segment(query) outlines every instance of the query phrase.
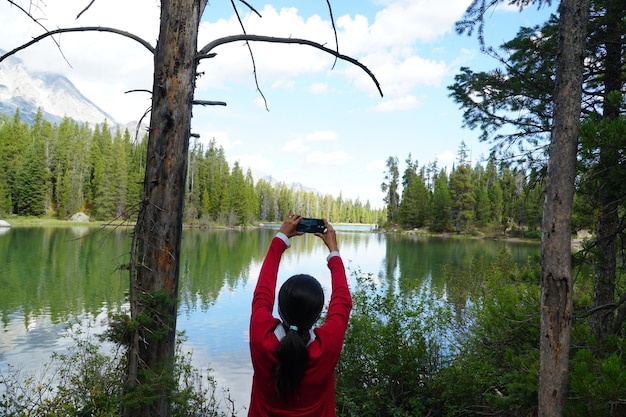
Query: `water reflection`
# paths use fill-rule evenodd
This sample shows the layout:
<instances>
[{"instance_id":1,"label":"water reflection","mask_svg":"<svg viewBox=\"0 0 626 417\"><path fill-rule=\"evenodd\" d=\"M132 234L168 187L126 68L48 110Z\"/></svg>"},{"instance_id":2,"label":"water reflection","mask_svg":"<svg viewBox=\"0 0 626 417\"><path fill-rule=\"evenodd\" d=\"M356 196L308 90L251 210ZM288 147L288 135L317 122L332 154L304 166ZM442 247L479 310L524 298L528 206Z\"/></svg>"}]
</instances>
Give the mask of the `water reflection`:
<instances>
[{"instance_id":1,"label":"water reflection","mask_svg":"<svg viewBox=\"0 0 626 417\"><path fill-rule=\"evenodd\" d=\"M105 319L107 312L124 305L129 271L119 268L129 261L130 229L86 229L82 228L12 228L0 237L0 316L3 320L0 335L0 369L8 364L20 365L46 362L53 351L63 348L68 341L62 336L65 323L75 317ZM248 348L248 324L253 291L262 261L276 228L269 227L244 231L208 230L185 230L182 241L180 295L178 328L185 331L188 339L185 346L193 352L194 365L201 368L211 367L219 383L229 388L238 407L248 404L251 375ZM415 236L386 235L343 229L338 238L343 259L350 272L350 285L356 289L355 274L370 274L393 291L405 292L427 288L440 294L440 299L446 299L445 265L451 263L462 265L467 259L478 255L494 257L505 247L511 252L515 260L521 262L539 252L539 245L517 244L476 240L438 239ZM295 273L308 273L320 279L329 300L330 274L325 262L327 251L320 239L310 234L292 240L292 247L283 255L278 285Z\"/></svg>"}]
</instances>

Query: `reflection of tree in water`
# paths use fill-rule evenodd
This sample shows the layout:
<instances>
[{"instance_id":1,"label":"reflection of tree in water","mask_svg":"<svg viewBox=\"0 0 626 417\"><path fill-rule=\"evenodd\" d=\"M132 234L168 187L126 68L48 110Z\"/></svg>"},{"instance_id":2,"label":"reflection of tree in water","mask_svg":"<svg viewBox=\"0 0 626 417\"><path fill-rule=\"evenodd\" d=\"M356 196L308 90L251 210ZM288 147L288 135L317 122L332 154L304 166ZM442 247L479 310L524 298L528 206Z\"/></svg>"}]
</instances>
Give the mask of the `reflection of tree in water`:
<instances>
[{"instance_id":1,"label":"reflection of tree in water","mask_svg":"<svg viewBox=\"0 0 626 417\"><path fill-rule=\"evenodd\" d=\"M4 327L10 322L9 316L17 312L22 315L26 324L33 318L48 314L52 323L58 323L85 312L96 315L106 309L112 309L124 301L124 294L128 286L127 272L119 268L128 262L128 246L130 238L126 229L100 229L90 228L89 233L77 236L71 228L16 228L0 238L0 257L3 261L0 281L2 288L0 292L0 310Z\"/></svg>"},{"instance_id":2,"label":"reflection of tree in water","mask_svg":"<svg viewBox=\"0 0 626 417\"><path fill-rule=\"evenodd\" d=\"M451 280L456 278L446 273L450 266L458 268L469 268L477 263L472 261L481 258L484 265L496 259L501 251L505 249L512 253L513 260L517 263L525 263L528 257L536 255L540 250L540 246L536 244L527 244L511 243L500 241L490 241L479 239L452 238L446 239L412 235L388 235L386 241L386 247L385 270L389 284L395 284L399 292L406 292L413 291L427 285L442 297L447 296Z\"/></svg>"},{"instance_id":3,"label":"reflection of tree in water","mask_svg":"<svg viewBox=\"0 0 626 417\"><path fill-rule=\"evenodd\" d=\"M214 303L223 287L233 288L247 281L249 274L249 267L253 261L262 262L271 239L276 231L260 229L259 233L250 233L245 231L227 230L185 230L183 237L181 256L181 282L179 298L182 303L188 307L195 307L198 303L204 310Z\"/></svg>"}]
</instances>

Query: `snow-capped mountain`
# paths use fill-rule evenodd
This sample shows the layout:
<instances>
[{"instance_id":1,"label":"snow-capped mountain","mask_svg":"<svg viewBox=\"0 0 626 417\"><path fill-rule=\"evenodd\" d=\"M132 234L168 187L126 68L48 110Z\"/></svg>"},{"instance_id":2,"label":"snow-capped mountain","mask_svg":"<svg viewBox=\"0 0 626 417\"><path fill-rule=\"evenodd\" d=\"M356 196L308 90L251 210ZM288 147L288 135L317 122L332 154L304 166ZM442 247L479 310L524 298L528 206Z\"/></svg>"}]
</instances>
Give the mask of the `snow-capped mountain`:
<instances>
[{"instance_id":1,"label":"snow-capped mountain","mask_svg":"<svg viewBox=\"0 0 626 417\"><path fill-rule=\"evenodd\" d=\"M101 123L106 119L111 125L115 125L115 120L84 96L80 92L66 77L58 74L42 72L29 72L20 59L13 56L0 63L0 112L13 116L16 109L20 108L20 118L28 123L32 122L39 108L41 108L45 119L57 124L66 116L78 122L85 122L93 125ZM0 55L5 52L0 49Z\"/></svg>"}]
</instances>

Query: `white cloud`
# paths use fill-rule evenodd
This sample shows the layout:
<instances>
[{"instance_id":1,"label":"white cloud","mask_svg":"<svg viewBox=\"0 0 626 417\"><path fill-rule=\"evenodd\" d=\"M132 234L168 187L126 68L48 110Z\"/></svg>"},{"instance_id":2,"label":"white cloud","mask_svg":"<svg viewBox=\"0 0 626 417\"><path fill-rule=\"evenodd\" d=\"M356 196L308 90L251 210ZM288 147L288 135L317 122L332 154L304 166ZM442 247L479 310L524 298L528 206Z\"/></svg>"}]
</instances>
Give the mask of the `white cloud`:
<instances>
[{"instance_id":1,"label":"white cloud","mask_svg":"<svg viewBox=\"0 0 626 417\"><path fill-rule=\"evenodd\" d=\"M298 154L302 154L310 149L308 145L306 145L304 140L300 137L286 143L285 144L281 150L285 152L293 152Z\"/></svg>"},{"instance_id":2,"label":"white cloud","mask_svg":"<svg viewBox=\"0 0 626 417\"><path fill-rule=\"evenodd\" d=\"M231 157L228 157L231 168L235 161L238 161L240 166L245 174L248 168L251 170L254 178L258 179L266 175L267 172L271 172L274 167L274 163L267 158L260 155L235 155Z\"/></svg>"},{"instance_id":3,"label":"white cloud","mask_svg":"<svg viewBox=\"0 0 626 417\"><path fill-rule=\"evenodd\" d=\"M449 0L434 3L429 0L397 0L385 2L385 8L377 13L373 21L362 15L343 15L336 18L340 51L359 60L372 70L380 82L386 96L402 96L419 85L438 85L449 73L448 64L441 60L437 61L420 56L416 50L416 43L426 43L451 31L452 25L462 15L471 0ZM317 74L321 77L332 68L334 58L307 46L252 43L257 76L261 85L271 84L272 88L295 89L295 78L307 74ZM334 36L329 20L316 14L305 20L296 8L277 9L267 4L262 11L263 19L251 14L244 22L248 33L264 34L274 36L307 38L334 48ZM247 48L241 43L221 46L215 49L218 56L205 65L210 65L210 75L200 80L198 88L223 87L226 82L251 81L253 76L251 61ZM227 20L221 19L214 23L202 23L201 44L209 41L208 35L214 38L241 32L235 16ZM374 84L362 70L350 64L342 63L334 71L351 79L362 90L376 92ZM328 88L321 82L316 82L309 90L314 93L326 92Z\"/></svg>"},{"instance_id":4,"label":"white cloud","mask_svg":"<svg viewBox=\"0 0 626 417\"><path fill-rule=\"evenodd\" d=\"M331 141L336 140L338 136L336 132L327 130L322 130L324 131L317 131L306 135L307 142L308 141Z\"/></svg>"},{"instance_id":5,"label":"white cloud","mask_svg":"<svg viewBox=\"0 0 626 417\"><path fill-rule=\"evenodd\" d=\"M367 164L365 170L370 172L374 171L377 172L381 172L384 170L385 166L385 161L383 160L373 160Z\"/></svg>"},{"instance_id":6,"label":"white cloud","mask_svg":"<svg viewBox=\"0 0 626 417\"><path fill-rule=\"evenodd\" d=\"M117 34L98 32L75 32L53 36L61 48L61 53L51 38L47 38L15 55L24 62L30 70L61 73L68 77L83 94L96 102L105 111L121 122L138 119L149 105L144 93L123 94L127 90L152 88L152 56L149 51L135 41ZM129 2L121 0L96 1L77 21L76 17L89 2L67 2L63 0L48 0L44 2L36 2L37 7L31 9L34 16L48 29L88 26L107 26L133 33L154 45L158 34L159 16L158 2L154 0L136 0ZM0 47L6 50L12 49L43 33L44 29L35 24L20 11L5 1L0 1ZM28 9L30 2L23 0L17 3Z\"/></svg>"},{"instance_id":7,"label":"white cloud","mask_svg":"<svg viewBox=\"0 0 626 417\"><path fill-rule=\"evenodd\" d=\"M395 0L384 2L385 7L375 15L374 21L370 24L365 16L357 15L353 17L345 15L337 18L337 26L342 29L340 40L340 46L348 44L352 46L348 53L367 54L383 49L405 45L412 45L416 42L428 42L449 32L454 22L460 18L471 2L471 0L449 0L432 2L432 0Z\"/></svg>"},{"instance_id":8,"label":"white cloud","mask_svg":"<svg viewBox=\"0 0 626 417\"><path fill-rule=\"evenodd\" d=\"M377 112L386 112L401 111L419 108L420 104L416 97L408 95L401 97L385 100L379 104L372 108Z\"/></svg>"},{"instance_id":9,"label":"white cloud","mask_svg":"<svg viewBox=\"0 0 626 417\"><path fill-rule=\"evenodd\" d=\"M444 78L449 74L448 65L443 61L436 61L409 54L409 50L405 50L400 54L389 51L383 51L367 56L363 60L379 81L385 96L397 96L406 94L416 87L423 85L439 85ZM361 70L355 67L351 67L344 70L348 77L354 80L356 86L364 91L375 91L372 80Z\"/></svg>"},{"instance_id":10,"label":"white cloud","mask_svg":"<svg viewBox=\"0 0 626 417\"><path fill-rule=\"evenodd\" d=\"M294 91L296 84L295 80L281 79L276 81L271 85L272 89L282 89L290 91Z\"/></svg>"},{"instance_id":11,"label":"white cloud","mask_svg":"<svg viewBox=\"0 0 626 417\"><path fill-rule=\"evenodd\" d=\"M438 154L437 154L436 158L440 165L447 166L451 166L453 162L454 162L456 158L456 154L450 150L448 149Z\"/></svg>"},{"instance_id":12,"label":"white cloud","mask_svg":"<svg viewBox=\"0 0 626 417\"><path fill-rule=\"evenodd\" d=\"M266 104L262 97L256 97L253 101L256 107L257 107L264 110L266 109Z\"/></svg>"},{"instance_id":13,"label":"white cloud","mask_svg":"<svg viewBox=\"0 0 626 417\"><path fill-rule=\"evenodd\" d=\"M348 153L342 150L337 150L328 152L326 151L316 151L311 153L307 155L306 159L306 163L310 165L331 166L335 166L342 165L350 160L350 157Z\"/></svg>"},{"instance_id":14,"label":"white cloud","mask_svg":"<svg viewBox=\"0 0 626 417\"><path fill-rule=\"evenodd\" d=\"M328 130L322 130L320 131L316 131L305 135L304 137L300 136L292 140L285 143L281 149L283 152L299 154L303 154L308 152L315 147L320 147L317 144L311 145L316 142L324 142L335 141L338 136L336 132ZM317 164L316 160L319 156L317 151L307 157L306 161ZM334 159L339 159L342 157L339 154L330 156ZM344 151L335 151L339 153Z\"/></svg>"},{"instance_id":15,"label":"white cloud","mask_svg":"<svg viewBox=\"0 0 626 417\"><path fill-rule=\"evenodd\" d=\"M219 147L221 146L224 150L231 150L236 147L242 144L242 140L232 140L228 132L224 131L208 131L202 133L201 138L207 138L205 139L201 139L203 143L208 144L211 140L215 140L216 145Z\"/></svg>"},{"instance_id":16,"label":"white cloud","mask_svg":"<svg viewBox=\"0 0 626 417\"><path fill-rule=\"evenodd\" d=\"M450 0L435 2L428 0L395 0L379 2L385 6L371 20L360 14L338 16L336 22L341 52L355 57L369 66L380 80L386 97L403 97L419 85L437 85L447 73L445 62L424 58L415 51L416 43L431 41L450 31L453 22L461 16L471 0ZM65 73L87 97L96 98L99 105L119 121L137 120L150 103L143 93L123 94L127 90L139 89L152 90L152 55L133 40L118 35L99 33L74 33L58 38L69 61L74 69L70 68L50 40L21 52L18 57L27 61L30 68ZM134 33L155 45L158 36L159 4L158 0L135 0L131 2L120 0L98 1L76 22L75 17L85 5L68 4L62 0L49 0L44 3L40 2L42 22L48 27L91 25L111 26ZM260 88L295 90L298 86L297 77L310 74L323 78L332 67L335 58L308 46L251 43ZM313 15L305 19L295 7L277 9L266 4L261 11L262 19L251 13L243 17L246 32L274 36L311 39L332 49L336 43L328 16ZM224 88L232 83L243 83L244 87L254 91L254 71L249 51L243 42L237 42L216 47L216 58L203 60L198 70L205 73L197 82L199 96L207 89ZM25 18L6 2L0 1L0 39L11 39L10 46L4 42L0 47L10 49L41 33L41 29ZM209 22L212 14L207 12L199 34L199 47L217 38L242 32L235 14ZM374 85L363 71L343 62L334 72L349 77L359 88L375 93ZM309 84L309 91L315 94L325 93L330 89L324 81Z\"/></svg>"},{"instance_id":17,"label":"white cloud","mask_svg":"<svg viewBox=\"0 0 626 417\"><path fill-rule=\"evenodd\" d=\"M326 94L328 91L328 84L323 82L317 82L310 85L309 90L312 94Z\"/></svg>"}]
</instances>

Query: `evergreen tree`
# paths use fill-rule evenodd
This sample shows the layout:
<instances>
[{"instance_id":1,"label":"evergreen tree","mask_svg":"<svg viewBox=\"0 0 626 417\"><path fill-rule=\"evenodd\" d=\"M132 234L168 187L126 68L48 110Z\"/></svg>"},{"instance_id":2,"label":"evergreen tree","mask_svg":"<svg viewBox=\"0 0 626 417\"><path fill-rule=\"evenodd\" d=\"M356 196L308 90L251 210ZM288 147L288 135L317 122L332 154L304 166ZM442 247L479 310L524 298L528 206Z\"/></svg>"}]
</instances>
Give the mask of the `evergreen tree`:
<instances>
[{"instance_id":1,"label":"evergreen tree","mask_svg":"<svg viewBox=\"0 0 626 417\"><path fill-rule=\"evenodd\" d=\"M501 181L498 175L498 171L493 158L490 158L487 163L485 177L486 175L485 182L490 206L489 217L489 223L494 231L497 230L501 230L503 211L503 196L501 184Z\"/></svg>"},{"instance_id":2,"label":"evergreen tree","mask_svg":"<svg viewBox=\"0 0 626 417\"><path fill-rule=\"evenodd\" d=\"M1 188L4 194L0 197L0 201L3 205L0 209L8 213L17 213L16 188L17 173L24 160L24 155L29 143L29 130L27 124L21 121L19 109L14 114L12 121L5 123L0 131L0 180L3 185Z\"/></svg>"},{"instance_id":3,"label":"evergreen tree","mask_svg":"<svg viewBox=\"0 0 626 417\"><path fill-rule=\"evenodd\" d=\"M424 169L418 174L418 165L417 161L412 161L410 153L406 161L407 166L403 175L403 187L402 198L398 212L398 220L403 226L413 228L419 228L425 226L428 216L428 209L430 202L430 196L423 177Z\"/></svg>"},{"instance_id":4,"label":"evergreen tree","mask_svg":"<svg viewBox=\"0 0 626 417\"><path fill-rule=\"evenodd\" d=\"M486 227L490 222L491 218L490 217L491 210L489 197L487 185L481 182L475 189L475 202L476 206L475 211L475 216L476 226L482 229Z\"/></svg>"},{"instance_id":5,"label":"evergreen tree","mask_svg":"<svg viewBox=\"0 0 626 417\"><path fill-rule=\"evenodd\" d=\"M272 212L273 208L273 196L271 184L267 181L261 178L257 183L255 188L255 192L257 199L258 208L259 214L259 219L263 221L273 220Z\"/></svg>"},{"instance_id":6,"label":"evergreen tree","mask_svg":"<svg viewBox=\"0 0 626 417\"><path fill-rule=\"evenodd\" d=\"M387 160L386 164L387 170L384 177L384 181L381 185L381 189L385 196L383 200L387 205L387 221L391 222L395 221L398 213L400 199L398 190L399 184L399 170L397 157L390 157Z\"/></svg>"},{"instance_id":7,"label":"evergreen tree","mask_svg":"<svg viewBox=\"0 0 626 417\"><path fill-rule=\"evenodd\" d=\"M71 206L72 184L72 176L70 162L73 154L78 153L72 151L72 143L76 137L77 125L70 119L66 116L62 121L57 130L56 140L54 148L52 167L53 199L56 208L57 216L61 218L68 218L73 214Z\"/></svg>"},{"instance_id":8,"label":"evergreen tree","mask_svg":"<svg viewBox=\"0 0 626 417\"><path fill-rule=\"evenodd\" d=\"M459 165L450 174L449 184L451 201L451 212L455 229L458 233L463 230L467 230L472 227L475 216L475 199L474 188L471 176L471 170L469 164L469 156L466 145L462 142L459 148L458 159L457 161Z\"/></svg>"},{"instance_id":9,"label":"evergreen tree","mask_svg":"<svg viewBox=\"0 0 626 417\"><path fill-rule=\"evenodd\" d=\"M130 165L129 143L130 137L127 130L124 135L117 129L113 140L112 149L113 166L110 174L113 186L114 206L114 216L118 218L126 214L127 210L128 200L129 165Z\"/></svg>"},{"instance_id":10,"label":"evergreen tree","mask_svg":"<svg viewBox=\"0 0 626 417\"><path fill-rule=\"evenodd\" d=\"M236 161L233 167L230 175L229 190L229 206L236 220L236 225L243 225L248 210L246 198L246 185L244 176L238 161Z\"/></svg>"},{"instance_id":11,"label":"evergreen tree","mask_svg":"<svg viewBox=\"0 0 626 417\"><path fill-rule=\"evenodd\" d=\"M444 232L450 230L450 221L451 199L448 182L448 178L444 169L442 169L434 178L434 186L432 202L432 223L431 227L434 232Z\"/></svg>"},{"instance_id":12,"label":"evergreen tree","mask_svg":"<svg viewBox=\"0 0 626 417\"><path fill-rule=\"evenodd\" d=\"M116 201L117 189L113 178L114 172L114 162L112 140L110 131L106 122L101 127L97 125L94 131L91 149L91 159L92 167L91 184L93 196L92 204L94 217L101 220L113 218L116 214Z\"/></svg>"},{"instance_id":13,"label":"evergreen tree","mask_svg":"<svg viewBox=\"0 0 626 417\"><path fill-rule=\"evenodd\" d=\"M256 203L256 199L254 183L254 179L250 168L248 168L246 174L244 183L245 201L246 210L244 220L245 225L252 224L255 220L259 218L259 212L258 207Z\"/></svg>"},{"instance_id":14,"label":"evergreen tree","mask_svg":"<svg viewBox=\"0 0 626 417\"><path fill-rule=\"evenodd\" d=\"M47 195L48 178L49 174L46 160L45 147L40 138L34 138L33 142L29 145L24 156L24 159L16 174L15 185L15 196L16 214L23 215L41 216L45 214Z\"/></svg>"}]
</instances>

